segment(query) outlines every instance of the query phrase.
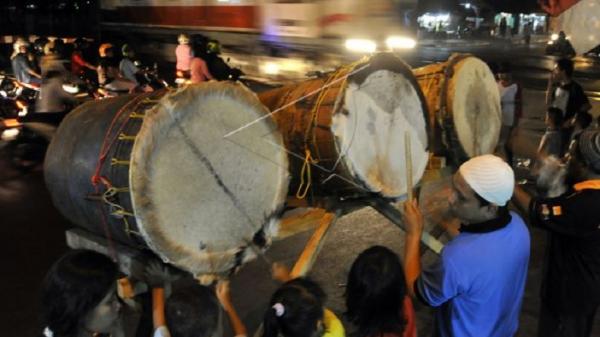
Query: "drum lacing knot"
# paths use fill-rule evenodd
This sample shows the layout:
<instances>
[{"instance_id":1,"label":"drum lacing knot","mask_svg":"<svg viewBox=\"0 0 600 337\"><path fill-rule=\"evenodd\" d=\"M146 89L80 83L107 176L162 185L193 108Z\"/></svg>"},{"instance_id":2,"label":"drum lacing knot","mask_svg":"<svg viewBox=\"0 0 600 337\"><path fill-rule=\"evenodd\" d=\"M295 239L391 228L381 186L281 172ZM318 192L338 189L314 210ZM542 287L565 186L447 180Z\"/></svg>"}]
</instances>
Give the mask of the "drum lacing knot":
<instances>
[{"instance_id":1,"label":"drum lacing knot","mask_svg":"<svg viewBox=\"0 0 600 337\"><path fill-rule=\"evenodd\" d=\"M311 151L307 148L305 151L305 159L301 170L300 177L301 180L296 196L299 199L304 199L307 194L312 182L312 175L311 164L317 164L319 160L312 158Z\"/></svg>"}]
</instances>

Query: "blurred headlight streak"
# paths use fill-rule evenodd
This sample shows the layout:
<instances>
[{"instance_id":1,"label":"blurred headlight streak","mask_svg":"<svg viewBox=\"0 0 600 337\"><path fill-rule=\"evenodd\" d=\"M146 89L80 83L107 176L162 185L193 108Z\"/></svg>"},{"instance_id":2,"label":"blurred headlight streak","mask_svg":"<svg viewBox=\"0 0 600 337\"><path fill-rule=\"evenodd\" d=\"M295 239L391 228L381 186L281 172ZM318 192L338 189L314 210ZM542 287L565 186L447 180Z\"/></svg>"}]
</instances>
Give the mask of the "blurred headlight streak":
<instances>
[{"instance_id":1,"label":"blurred headlight streak","mask_svg":"<svg viewBox=\"0 0 600 337\"><path fill-rule=\"evenodd\" d=\"M377 45L374 41L366 39L350 39L346 40L345 45L346 49L353 52L368 53L374 53L377 49Z\"/></svg>"},{"instance_id":2,"label":"blurred headlight streak","mask_svg":"<svg viewBox=\"0 0 600 337\"><path fill-rule=\"evenodd\" d=\"M395 36L391 36L387 38L386 43L388 49L411 49L415 47L417 42L413 39L408 37Z\"/></svg>"}]
</instances>

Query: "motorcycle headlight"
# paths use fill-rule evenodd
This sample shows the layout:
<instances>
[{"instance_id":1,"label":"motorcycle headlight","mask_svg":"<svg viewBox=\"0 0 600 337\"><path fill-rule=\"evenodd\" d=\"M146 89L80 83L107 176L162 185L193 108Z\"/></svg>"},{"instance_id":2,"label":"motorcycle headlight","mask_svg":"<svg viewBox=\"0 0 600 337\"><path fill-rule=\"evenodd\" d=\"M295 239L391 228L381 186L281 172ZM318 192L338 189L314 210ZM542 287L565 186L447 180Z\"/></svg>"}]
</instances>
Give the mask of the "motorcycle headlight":
<instances>
[{"instance_id":1,"label":"motorcycle headlight","mask_svg":"<svg viewBox=\"0 0 600 337\"><path fill-rule=\"evenodd\" d=\"M79 93L79 88L76 86L75 85L63 84L62 86L63 90L71 94L75 94Z\"/></svg>"}]
</instances>

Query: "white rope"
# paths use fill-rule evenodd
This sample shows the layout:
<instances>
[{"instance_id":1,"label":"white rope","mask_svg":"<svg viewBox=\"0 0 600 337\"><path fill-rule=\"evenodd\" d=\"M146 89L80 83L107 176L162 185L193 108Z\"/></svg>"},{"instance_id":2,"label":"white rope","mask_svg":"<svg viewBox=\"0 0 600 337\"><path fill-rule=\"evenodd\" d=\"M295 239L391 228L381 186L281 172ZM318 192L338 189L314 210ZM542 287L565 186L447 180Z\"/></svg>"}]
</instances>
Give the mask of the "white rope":
<instances>
[{"instance_id":1,"label":"white rope","mask_svg":"<svg viewBox=\"0 0 600 337\"><path fill-rule=\"evenodd\" d=\"M222 137L227 138L255 124L275 114L280 111L285 109L309 97L314 95L327 88L339 82L344 80L348 77L356 73L365 69L371 65L368 63L363 66L319 88L281 107L242 126L237 129L229 132Z\"/></svg>"}]
</instances>

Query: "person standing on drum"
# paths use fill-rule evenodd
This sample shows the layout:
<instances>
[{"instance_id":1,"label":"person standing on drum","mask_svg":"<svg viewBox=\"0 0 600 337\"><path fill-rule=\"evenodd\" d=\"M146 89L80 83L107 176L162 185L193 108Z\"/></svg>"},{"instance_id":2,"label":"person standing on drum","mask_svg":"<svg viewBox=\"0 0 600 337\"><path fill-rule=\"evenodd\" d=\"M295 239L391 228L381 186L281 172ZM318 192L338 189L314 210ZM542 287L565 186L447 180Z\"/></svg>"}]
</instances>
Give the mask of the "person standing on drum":
<instances>
[{"instance_id":1,"label":"person standing on drum","mask_svg":"<svg viewBox=\"0 0 600 337\"><path fill-rule=\"evenodd\" d=\"M506 155L506 160L512 167L513 154L511 140L514 128L518 125L519 120L522 116L522 93L521 86L513 81L509 63L505 65L501 66L497 74L498 80L498 87L500 96L502 115L502 125L498 144L498 148L504 151Z\"/></svg>"},{"instance_id":2,"label":"person standing on drum","mask_svg":"<svg viewBox=\"0 0 600 337\"><path fill-rule=\"evenodd\" d=\"M568 156L566 181L571 187L563 194L557 197L539 197L533 198L520 186L516 186L514 200L522 209L529 210L530 223L549 232L549 243L542 282L541 303L538 331L538 336L573 337L590 337L595 314L600 304L600 222L600 209L597 204L600 199L600 130L591 130L582 132ZM549 186L540 186L546 190Z\"/></svg>"},{"instance_id":3,"label":"person standing on drum","mask_svg":"<svg viewBox=\"0 0 600 337\"><path fill-rule=\"evenodd\" d=\"M512 196L515 182L512 168L499 157L492 155L482 155L471 159L460 166L452 181L452 192L449 200L450 210L462 223L458 233L443 249L439 260L432 265L421 269L420 241L424 225L424 220L416 202L405 202L404 222L406 226L405 269L408 292L427 305L436 307L436 336L480 336L497 337L512 336L516 333L527 273L530 251L530 237L527 227L518 214L508 211L507 204Z\"/></svg>"}]
</instances>

